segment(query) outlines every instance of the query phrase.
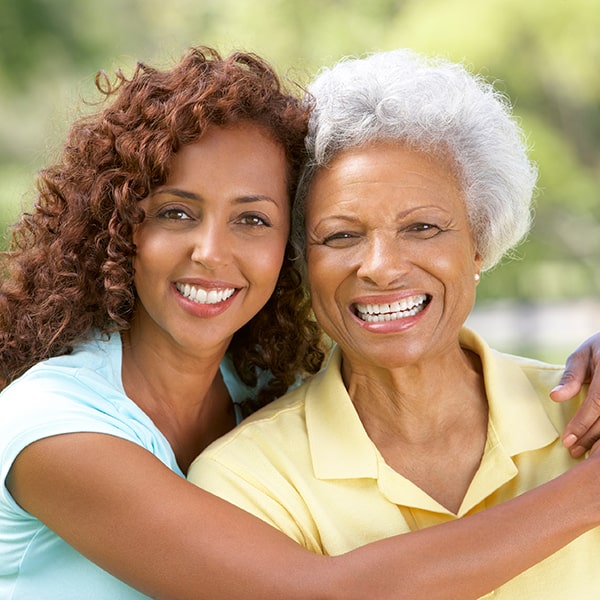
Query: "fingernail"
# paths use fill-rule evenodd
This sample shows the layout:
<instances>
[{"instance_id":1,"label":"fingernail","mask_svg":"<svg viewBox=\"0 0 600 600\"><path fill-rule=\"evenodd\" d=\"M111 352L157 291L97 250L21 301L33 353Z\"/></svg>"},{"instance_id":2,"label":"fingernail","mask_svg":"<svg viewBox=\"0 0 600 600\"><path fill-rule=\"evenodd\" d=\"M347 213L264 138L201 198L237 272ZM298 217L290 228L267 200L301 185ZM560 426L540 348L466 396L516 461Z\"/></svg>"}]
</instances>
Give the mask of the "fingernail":
<instances>
[{"instance_id":1,"label":"fingernail","mask_svg":"<svg viewBox=\"0 0 600 600\"><path fill-rule=\"evenodd\" d=\"M577 440L577 436L573 434L568 434L563 440L563 444L566 448L570 448Z\"/></svg>"}]
</instances>

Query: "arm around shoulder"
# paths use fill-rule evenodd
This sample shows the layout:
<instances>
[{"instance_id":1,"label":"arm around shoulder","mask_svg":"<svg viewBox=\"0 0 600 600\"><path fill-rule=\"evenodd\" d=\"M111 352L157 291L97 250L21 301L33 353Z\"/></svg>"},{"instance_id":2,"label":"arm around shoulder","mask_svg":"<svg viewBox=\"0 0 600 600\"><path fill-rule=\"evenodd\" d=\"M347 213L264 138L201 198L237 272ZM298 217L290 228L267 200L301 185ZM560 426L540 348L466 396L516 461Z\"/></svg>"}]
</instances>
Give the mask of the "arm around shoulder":
<instances>
[{"instance_id":1,"label":"arm around shoulder","mask_svg":"<svg viewBox=\"0 0 600 600\"><path fill-rule=\"evenodd\" d=\"M458 521L379 542L336 558L314 555L265 523L202 490L173 473L147 451L130 442L105 434L65 434L42 440L27 447L16 460L8 484L18 503L49 526L80 552L110 572L152 597L182 600L204 598L292 599L427 598L477 598L545 557L600 522L600 457L592 457L557 479L510 502Z\"/></svg>"}]
</instances>

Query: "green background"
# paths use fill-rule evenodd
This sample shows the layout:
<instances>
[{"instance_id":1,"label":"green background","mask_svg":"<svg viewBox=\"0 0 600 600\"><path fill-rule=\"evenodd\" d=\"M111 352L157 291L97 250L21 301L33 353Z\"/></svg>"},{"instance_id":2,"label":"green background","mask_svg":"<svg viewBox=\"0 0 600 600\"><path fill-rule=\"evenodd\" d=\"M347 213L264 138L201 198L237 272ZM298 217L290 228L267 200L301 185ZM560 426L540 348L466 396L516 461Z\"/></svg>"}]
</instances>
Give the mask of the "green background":
<instances>
[{"instance_id":1,"label":"green background","mask_svg":"<svg viewBox=\"0 0 600 600\"><path fill-rule=\"evenodd\" d=\"M600 0L265 0L0 0L0 231L4 231L20 210L31 202L32 177L60 148L68 123L86 109L81 100L94 101L93 76L99 69L130 71L137 59L164 66L176 60L188 45L210 44L225 52L235 49L252 50L270 60L281 74L306 83L320 66L330 64L342 56L406 46L465 62L470 68L485 75L510 97L527 135L540 171L534 231L512 259L483 277L472 324L500 348L560 361L576 343L600 327L600 56Z\"/></svg>"}]
</instances>

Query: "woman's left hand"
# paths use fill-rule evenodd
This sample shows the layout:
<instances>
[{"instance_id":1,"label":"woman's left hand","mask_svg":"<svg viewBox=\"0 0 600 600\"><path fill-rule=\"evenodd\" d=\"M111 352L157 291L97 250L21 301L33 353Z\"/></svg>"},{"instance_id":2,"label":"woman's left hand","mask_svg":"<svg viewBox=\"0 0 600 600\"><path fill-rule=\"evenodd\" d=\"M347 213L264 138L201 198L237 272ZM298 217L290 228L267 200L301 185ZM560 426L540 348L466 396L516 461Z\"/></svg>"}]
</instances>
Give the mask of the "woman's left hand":
<instances>
[{"instance_id":1,"label":"woman's left hand","mask_svg":"<svg viewBox=\"0 0 600 600\"><path fill-rule=\"evenodd\" d=\"M562 437L563 443L573 457L580 457L600 440L600 332L586 340L569 355L563 375L559 384L551 391L550 396L554 401L562 402L570 399L580 392L583 383L589 383L588 391L585 399L578 411L566 426Z\"/></svg>"}]
</instances>

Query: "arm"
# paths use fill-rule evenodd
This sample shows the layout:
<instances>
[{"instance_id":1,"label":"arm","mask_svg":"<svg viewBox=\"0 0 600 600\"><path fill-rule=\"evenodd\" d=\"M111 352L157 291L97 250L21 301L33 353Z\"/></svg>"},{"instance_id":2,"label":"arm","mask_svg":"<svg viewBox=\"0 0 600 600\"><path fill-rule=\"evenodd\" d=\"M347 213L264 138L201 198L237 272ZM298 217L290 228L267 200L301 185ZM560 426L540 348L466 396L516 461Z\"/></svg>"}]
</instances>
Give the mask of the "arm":
<instances>
[{"instance_id":1,"label":"arm","mask_svg":"<svg viewBox=\"0 0 600 600\"><path fill-rule=\"evenodd\" d=\"M15 460L7 485L18 503L53 529L74 547L107 570L155 598L173 600L245 598L249 600L288 599L363 599L367 597L425 599L475 598L493 589L600 523L600 459L594 456L555 480L512 501L459 521L384 540L336 558L311 554L273 528L178 477L144 449L118 438L102 434L78 433L45 438L26 447Z\"/></svg>"},{"instance_id":2,"label":"arm","mask_svg":"<svg viewBox=\"0 0 600 600\"><path fill-rule=\"evenodd\" d=\"M554 401L561 402L573 398L580 390L583 383L591 380L586 398L579 410L567 425L563 433L563 443L575 458L581 456L600 439L600 332L584 341L568 358L564 373L558 386L552 390L550 396Z\"/></svg>"},{"instance_id":3,"label":"arm","mask_svg":"<svg viewBox=\"0 0 600 600\"><path fill-rule=\"evenodd\" d=\"M592 523L583 515L589 510L572 506L573 494L584 492L589 509L595 513L600 502L590 492L590 481L584 471L593 465L583 463L558 478L515 499L472 516L404 536L413 538L402 550L410 556L405 558L407 563L403 583L393 581L403 593L403 599L466 600L480 597L566 545L581 526L586 530ZM379 543L387 545L389 555L397 554L399 540L390 539ZM393 597L390 587L384 589L382 598ZM386 568L394 568L389 559ZM564 527L555 521L565 520Z\"/></svg>"}]
</instances>

